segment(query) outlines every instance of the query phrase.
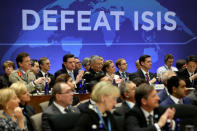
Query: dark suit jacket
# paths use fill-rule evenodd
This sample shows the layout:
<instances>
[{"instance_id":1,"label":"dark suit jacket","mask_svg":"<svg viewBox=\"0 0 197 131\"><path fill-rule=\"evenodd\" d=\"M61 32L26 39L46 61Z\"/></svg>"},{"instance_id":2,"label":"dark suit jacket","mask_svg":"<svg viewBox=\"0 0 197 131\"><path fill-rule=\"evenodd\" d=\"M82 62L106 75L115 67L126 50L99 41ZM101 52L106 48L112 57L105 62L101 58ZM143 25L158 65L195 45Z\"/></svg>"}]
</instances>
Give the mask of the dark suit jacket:
<instances>
[{"instance_id":1,"label":"dark suit jacket","mask_svg":"<svg viewBox=\"0 0 197 131\"><path fill-rule=\"evenodd\" d=\"M99 125L99 123L100 119L97 113L94 111L90 109L86 110L88 111L82 113L82 114L77 122L73 131L90 131L94 130L92 128L93 125L96 125L97 128L93 131L100 131L99 128L100 123ZM116 122L113 116L110 112L106 112L107 116L102 118L104 119L104 120L107 126L107 119L109 118L111 125L111 130L114 131L119 131L119 127L118 127ZM103 129L102 131L109 131L104 129Z\"/></svg>"},{"instance_id":2,"label":"dark suit jacket","mask_svg":"<svg viewBox=\"0 0 197 131\"><path fill-rule=\"evenodd\" d=\"M130 111L131 109L126 102L123 102L121 106L116 108L114 112L112 113L115 115L119 115L117 116L121 115L124 115Z\"/></svg>"},{"instance_id":3,"label":"dark suit jacket","mask_svg":"<svg viewBox=\"0 0 197 131\"><path fill-rule=\"evenodd\" d=\"M165 89L161 89L163 90L159 91L157 95L160 97L160 102L159 100L160 103L164 101L168 96L168 95Z\"/></svg>"},{"instance_id":4,"label":"dark suit jacket","mask_svg":"<svg viewBox=\"0 0 197 131\"><path fill-rule=\"evenodd\" d=\"M49 85L50 90L53 86L55 81L54 78L54 77L51 73L47 73L48 77L52 80L51 81ZM36 78L45 77L44 75L43 77L43 75L40 70L36 76Z\"/></svg>"},{"instance_id":5,"label":"dark suit jacket","mask_svg":"<svg viewBox=\"0 0 197 131\"><path fill-rule=\"evenodd\" d=\"M186 86L189 87L193 87L194 82L193 84L189 79L190 76L187 70L188 69L185 69L181 71L176 72L178 73L176 74L180 77L184 78L186 83ZM197 73L197 69L196 71L193 73Z\"/></svg>"},{"instance_id":6,"label":"dark suit jacket","mask_svg":"<svg viewBox=\"0 0 197 131\"><path fill-rule=\"evenodd\" d=\"M54 77L54 81L57 77L58 76L61 74L65 74L63 73L67 74L68 74L68 73L65 67L63 66L61 67L63 68L55 72ZM78 75L78 71L77 70L73 70L74 76L75 80L77 75Z\"/></svg>"},{"instance_id":7,"label":"dark suit jacket","mask_svg":"<svg viewBox=\"0 0 197 131\"><path fill-rule=\"evenodd\" d=\"M134 78L139 77L145 80L146 80L146 79L142 71L143 70L139 70L136 72L132 74L134 75L130 75L130 78L128 78L132 81ZM156 74L155 74L151 72L149 72L149 80L153 79L155 77L156 79Z\"/></svg>"},{"instance_id":8,"label":"dark suit jacket","mask_svg":"<svg viewBox=\"0 0 197 131\"><path fill-rule=\"evenodd\" d=\"M115 74L120 76L121 79L122 77L119 71L118 70ZM129 78L130 74L129 72L125 72L127 78Z\"/></svg>"},{"instance_id":9,"label":"dark suit jacket","mask_svg":"<svg viewBox=\"0 0 197 131\"><path fill-rule=\"evenodd\" d=\"M43 111L42 118L42 131L51 131L51 129L49 123L49 117L53 115L63 114L62 113L57 107L56 107L54 103L52 103L47 109L44 113ZM69 108L74 112L79 112L77 108L73 107Z\"/></svg>"},{"instance_id":10,"label":"dark suit jacket","mask_svg":"<svg viewBox=\"0 0 197 131\"><path fill-rule=\"evenodd\" d=\"M27 122L27 125L28 131L34 131L33 125L32 124L30 118L32 115L36 114L34 108L32 106L25 104L26 105L19 104L19 105L22 109L23 114L26 118Z\"/></svg>"},{"instance_id":11,"label":"dark suit jacket","mask_svg":"<svg viewBox=\"0 0 197 131\"><path fill-rule=\"evenodd\" d=\"M132 110L129 111L126 115L126 131L156 131L156 127L153 125L148 126L147 123L145 116L143 112L139 106L135 105ZM165 110L164 108L160 107L155 109L154 108L154 113L153 120L154 118L154 123L157 123L160 117L163 113Z\"/></svg>"},{"instance_id":12,"label":"dark suit jacket","mask_svg":"<svg viewBox=\"0 0 197 131\"><path fill-rule=\"evenodd\" d=\"M90 100L86 101L88 102L82 103L77 107L80 111L80 112L84 112L88 110L88 107L90 103L91 105L91 101Z\"/></svg>"},{"instance_id":13,"label":"dark suit jacket","mask_svg":"<svg viewBox=\"0 0 197 131\"><path fill-rule=\"evenodd\" d=\"M159 104L162 106L172 105L175 104L173 100L172 100L170 96L168 96L164 101ZM183 104L192 104L192 100L190 98L184 97L183 100Z\"/></svg>"}]
</instances>

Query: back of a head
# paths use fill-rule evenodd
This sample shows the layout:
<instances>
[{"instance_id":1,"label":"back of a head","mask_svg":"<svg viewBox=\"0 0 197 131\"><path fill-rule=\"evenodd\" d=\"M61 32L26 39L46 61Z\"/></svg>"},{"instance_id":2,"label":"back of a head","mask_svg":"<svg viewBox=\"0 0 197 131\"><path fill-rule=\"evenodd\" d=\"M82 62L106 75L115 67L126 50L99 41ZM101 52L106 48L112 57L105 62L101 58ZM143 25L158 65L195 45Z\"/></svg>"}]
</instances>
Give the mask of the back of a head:
<instances>
[{"instance_id":1,"label":"back of a head","mask_svg":"<svg viewBox=\"0 0 197 131\"><path fill-rule=\"evenodd\" d=\"M171 95L173 92L173 87L177 87L176 88L179 86L179 82L181 79L177 76L172 76L171 78L167 80L167 85L168 91Z\"/></svg>"},{"instance_id":2,"label":"back of a head","mask_svg":"<svg viewBox=\"0 0 197 131\"><path fill-rule=\"evenodd\" d=\"M167 86L167 80L173 76L176 76L176 73L170 70L167 71L163 73L162 72L161 79L162 83L166 86Z\"/></svg>"},{"instance_id":3,"label":"back of a head","mask_svg":"<svg viewBox=\"0 0 197 131\"><path fill-rule=\"evenodd\" d=\"M137 77L133 79L132 82L134 82L136 84L136 88L137 87L142 84L147 82L146 81L146 80L139 77Z\"/></svg>"},{"instance_id":4,"label":"back of a head","mask_svg":"<svg viewBox=\"0 0 197 131\"><path fill-rule=\"evenodd\" d=\"M108 96L111 95L117 97L120 95L120 92L118 88L112 85L112 83L107 81L102 81L98 83L94 86L92 93L91 92L91 96L92 100L96 102L101 102L101 96L104 95Z\"/></svg>"},{"instance_id":5,"label":"back of a head","mask_svg":"<svg viewBox=\"0 0 197 131\"><path fill-rule=\"evenodd\" d=\"M63 74L61 74L56 78L55 83L61 82L65 82L66 83L69 79L70 77L71 79L71 76L65 73Z\"/></svg>"},{"instance_id":6,"label":"back of a head","mask_svg":"<svg viewBox=\"0 0 197 131\"><path fill-rule=\"evenodd\" d=\"M197 57L194 55L190 55L192 56L188 56L186 59L186 63L193 62L197 63Z\"/></svg>"},{"instance_id":7,"label":"back of a head","mask_svg":"<svg viewBox=\"0 0 197 131\"><path fill-rule=\"evenodd\" d=\"M176 61L176 66L178 70L181 70L182 68L186 63L187 62L183 59L180 59Z\"/></svg>"},{"instance_id":8,"label":"back of a head","mask_svg":"<svg viewBox=\"0 0 197 131\"><path fill-rule=\"evenodd\" d=\"M154 90L154 87L148 84L144 83L145 84L142 84L138 87L136 88L135 95L136 105L141 106L142 105L141 100L143 98L147 99L149 94Z\"/></svg>"},{"instance_id":9,"label":"back of a head","mask_svg":"<svg viewBox=\"0 0 197 131\"><path fill-rule=\"evenodd\" d=\"M0 107L1 105L4 109L6 105L6 104L15 94L14 90L10 88L2 88L4 89L0 89Z\"/></svg>"},{"instance_id":10,"label":"back of a head","mask_svg":"<svg viewBox=\"0 0 197 131\"><path fill-rule=\"evenodd\" d=\"M18 97L22 95L26 92L27 92L27 87L26 86L23 82L17 81L19 82L14 83L9 87L12 89L13 89Z\"/></svg>"}]
</instances>

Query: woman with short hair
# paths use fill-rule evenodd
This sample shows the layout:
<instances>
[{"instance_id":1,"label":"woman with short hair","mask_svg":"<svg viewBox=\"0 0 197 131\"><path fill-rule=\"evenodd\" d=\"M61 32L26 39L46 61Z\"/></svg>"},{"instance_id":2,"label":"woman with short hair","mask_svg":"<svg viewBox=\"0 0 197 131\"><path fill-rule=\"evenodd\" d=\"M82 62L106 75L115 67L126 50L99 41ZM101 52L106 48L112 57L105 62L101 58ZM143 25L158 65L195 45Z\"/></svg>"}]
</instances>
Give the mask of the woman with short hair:
<instances>
[{"instance_id":1,"label":"woman with short hair","mask_svg":"<svg viewBox=\"0 0 197 131\"><path fill-rule=\"evenodd\" d=\"M26 120L26 124L29 131L33 131L33 126L30 120L30 117L35 114L35 111L33 107L27 104L28 101L29 103L30 99L30 95L25 84L19 81L19 82L14 83L9 87L14 90L17 96L20 100L19 106L22 108L23 115L25 116Z\"/></svg>"},{"instance_id":2,"label":"woman with short hair","mask_svg":"<svg viewBox=\"0 0 197 131\"><path fill-rule=\"evenodd\" d=\"M6 89L0 89L0 104L3 108L3 114L0 115L0 130L3 131L20 131L25 130L24 126L23 115L21 108L19 107L19 103L20 101L16 95L14 90L9 88L4 88Z\"/></svg>"},{"instance_id":3,"label":"woman with short hair","mask_svg":"<svg viewBox=\"0 0 197 131\"><path fill-rule=\"evenodd\" d=\"M74 130L75 131L93 131L91 130L98 131L100 130L105 131L117 131L119 130L115 120L111 112L113 108L116 103L118 96L119 98L120 93L119 89L111 84L109 81L101 81L95 85L91 94L91 99L96 102L92 106L92 104L89 105L89 109L86 111L82 112L82 114L78 121Z\"/></svg>"}]
</instances>

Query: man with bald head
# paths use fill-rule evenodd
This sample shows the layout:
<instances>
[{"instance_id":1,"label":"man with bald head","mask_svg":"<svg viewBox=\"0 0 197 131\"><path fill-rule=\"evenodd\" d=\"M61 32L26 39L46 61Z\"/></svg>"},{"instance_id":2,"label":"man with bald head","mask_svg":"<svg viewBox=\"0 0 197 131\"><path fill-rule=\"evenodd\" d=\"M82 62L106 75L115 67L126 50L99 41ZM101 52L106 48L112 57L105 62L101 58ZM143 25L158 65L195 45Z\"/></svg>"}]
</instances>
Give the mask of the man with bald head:
<instances>
[{"instance_id":1,"label":"man with bald head","mask_svg":"<svg viewBox=\"0 0 197 131\"><path fill-rule=\"evenodd\" d=\"M80 111L76 108L71 106L73 101L73 93L71 87L64 82L59 82L54 85L52 95L54 98L54 102L48 107L46 111L45 110L42 116L42 130L45 131L51 131L51 129L48 120L50 116L54 115L63 114L71 112L78 112Z\"/></svg>"}]
</instances>

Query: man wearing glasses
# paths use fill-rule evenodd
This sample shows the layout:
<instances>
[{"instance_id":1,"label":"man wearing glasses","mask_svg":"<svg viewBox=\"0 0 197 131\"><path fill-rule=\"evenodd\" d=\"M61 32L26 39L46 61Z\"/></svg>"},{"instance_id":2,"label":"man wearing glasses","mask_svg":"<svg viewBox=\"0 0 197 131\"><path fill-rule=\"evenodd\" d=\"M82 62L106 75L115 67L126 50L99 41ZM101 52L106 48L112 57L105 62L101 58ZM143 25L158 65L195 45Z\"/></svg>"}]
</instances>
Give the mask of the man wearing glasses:
<instances>
[{"instance_id":1,"label":"man wearing glasses","mask_svg":"<svg viewBox=\"0 0 197 131\"><path fill-rule=\"evenodd\" d=\"M54 101L47 109L43 114L42 117L42 130L45 131L51 131L50 124L49 126L48 120L51 115L66 114L64 113L74 112L78 112L80 111L76 108L71 106L73 101L73 93L71 87L67 85L67 84L63 82L59 82L54 85L52 95L54 99Z\"/></svg>"}]
</instances>

